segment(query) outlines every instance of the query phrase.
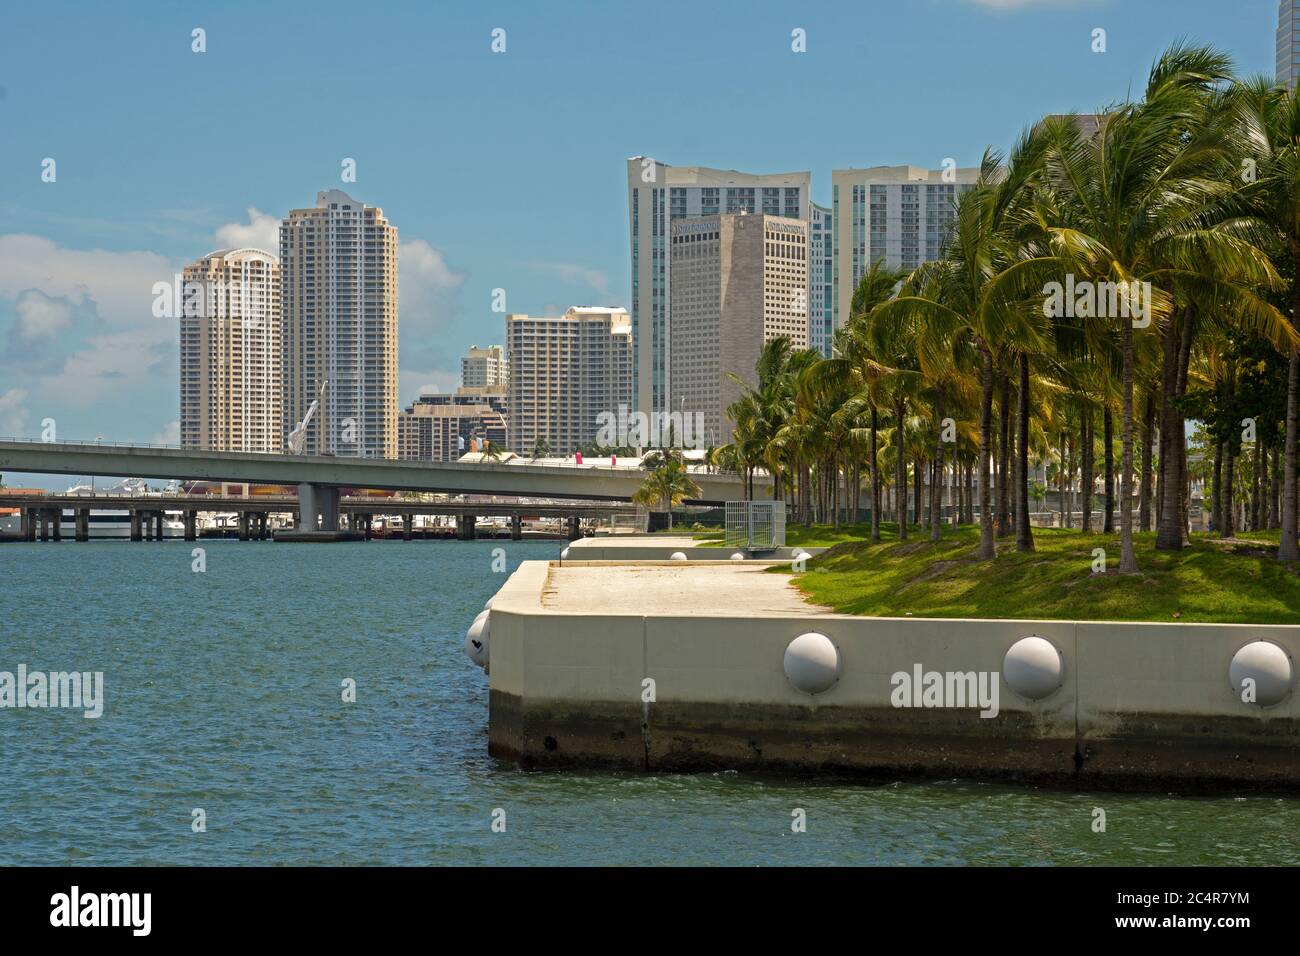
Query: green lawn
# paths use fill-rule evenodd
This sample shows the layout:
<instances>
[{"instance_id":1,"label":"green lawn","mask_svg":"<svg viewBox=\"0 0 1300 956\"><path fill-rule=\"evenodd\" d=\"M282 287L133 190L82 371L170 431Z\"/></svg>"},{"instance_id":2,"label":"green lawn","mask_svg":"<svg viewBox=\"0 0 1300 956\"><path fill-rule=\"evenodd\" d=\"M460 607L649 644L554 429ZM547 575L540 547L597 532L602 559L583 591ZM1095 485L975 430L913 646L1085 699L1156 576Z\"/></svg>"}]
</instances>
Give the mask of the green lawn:
<instances>
[{"instance_id":1,"label":"green lawn","mask_svg":"<svg viewBox=\"0 0 1300 956\"><path fill-rule=\"evenodd\" d=\"M885 616L1011 618L1300 624L1300 567L1283 567L1273 559L1276 538L1225 545L1199 533L1182 553L1155 551L1153 533L1134 536L1140 574L1118 575L1119 535L1082 535L1076 530L1034 529L1036 552L1016 553L1013 539L999 539L996 561L976 561L979 528L971 526L944 530L944 539L936 545L919 528L905 544L897 541L893 525L885 525L880 545L866 543L867 528L788 528L789 544L835 546L812 560L795 581L811 600L844 613ZM1094 548L1105 549L1109 573L1092 573Z\"/></svg>"}]
</instances>

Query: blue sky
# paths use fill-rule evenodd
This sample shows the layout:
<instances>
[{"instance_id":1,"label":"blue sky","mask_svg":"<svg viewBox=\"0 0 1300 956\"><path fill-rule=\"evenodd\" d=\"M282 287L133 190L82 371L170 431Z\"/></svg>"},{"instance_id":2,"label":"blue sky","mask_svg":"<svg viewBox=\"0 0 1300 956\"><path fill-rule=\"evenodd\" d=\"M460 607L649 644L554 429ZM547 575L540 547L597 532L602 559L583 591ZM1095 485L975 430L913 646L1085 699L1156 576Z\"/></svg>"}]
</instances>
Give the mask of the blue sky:
<instances>
[{"instance_id":1,"label":"blue sky","mask_svg":"<svg viewBox=\"0 0 1300 956\"><path fill-rule=\"evenodd\" d=\"M669 163L767 172L811 169L815 199L828 204L831 168L884 164L975 165L987 144L1006 149L1022 128L1048 112L1087 111L1139 91L1153 58L1179 37L1217 44L1247 73L1272 72L1276 0L859 0L851 3L771 2L330 2L87 3L6 3L0 14L0 435L38 436L47 417L66 439L175 440L177 412L176 322L151 316L152 285L214 247L263 241L288 209L312 205L316 191L337 186L382 209L401 232L401 401L406 404L424 387L453 387L464 348L501 341L503 316L490 310L492 288L506 289L508 310L541 314L576 304L628 304L629 288L624 160L639 153ZM340 183L341 160L357 161L357 183ZM206 53L191 52L191 30L206 30ZM506 30L506 52L491 53L491 30ZM807 53L790 50L794 28L806 30ZM41 182L44 158L56 160L56 182ZM1091 52L1096 27L1106 29L1106 53Z\"/></svg>"}]
</instances>

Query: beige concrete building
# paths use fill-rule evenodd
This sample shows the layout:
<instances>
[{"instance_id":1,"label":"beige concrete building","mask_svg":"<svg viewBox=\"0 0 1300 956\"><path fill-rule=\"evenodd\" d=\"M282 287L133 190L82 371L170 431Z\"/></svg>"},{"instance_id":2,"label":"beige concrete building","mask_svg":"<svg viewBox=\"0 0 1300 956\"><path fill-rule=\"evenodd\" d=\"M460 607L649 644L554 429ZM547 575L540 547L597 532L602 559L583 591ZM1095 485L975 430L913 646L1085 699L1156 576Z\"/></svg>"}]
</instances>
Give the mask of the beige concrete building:
<instances>
[{"instance_id":1,"label":"beige concrete building","mask_svg":"<svg viewBox=\"0 0 1300 956\"><path fill-rule=\"evenodd\" d=\"M632 404L633 362L632 332L629 314L620 307L571 307L560 317L546 318L517 314L506 315L506 343L509 372L507 446L510 451L529 456L541 441L552 455L566 455L595 442L602 412L617 417L620 405L625 409Z\"/></svg>"},{"instance_id":2,"label":"beige concrete building","mask_svg":"<svg viewBox=\"0 0 1300 956\"><path fill-rule=\"evenodd\" d=\"M724 214L773 215L796 219L809 219L811 198L811 175L809 171L767 174L754 174L696 166L675 167L641 155L626 160L631 262L631 318L636 356L634 375L637 409L645 413L669 411L667 382L671 374L670 326L671 266L668 243L671 224L679 219Z\"/></svg>"},{"instance_id":3,"label":"beige concrete building","mask_svg":"<svg viewBox=\"0 0 1300 956\"><path fill-rule=\"evenodd\" d=\"M875 167L832 171L832 217L834 232L832 329L841 329L849 317L853 292L871 263L880 259L893 268L911 269L938 258L954 217L953 207L957 198L977 181L980 169L951 167L934 171L911 166Z\"/></svg>"},{"instance_id":4,"label":"beige concrete building","mask_svg":"<svg viewBox=\"0 0 1300 956\"><path fill-rule=\"evenodd\" d=\"M282 450L281 414L281 329L279 260L273 255L255 248L214 251L184 268L182 276L184 290L180 310L180 441L184 447L223 451L278 453Z\"/></svg>"},{"instance_id":5,"label":"beige concrete building","mask_svg":"<svg viewBox=\"0 0 1300 956\"><path fill-rule=\"evenodd\" d=\"M473 345L461 361L461 387L482 388L508 385L507 363L503 347L498 345L482 348Z\"/></svg>"},{"instance_id":6,"label":"beige concrete building","mask_svg":"<svg viewBox=\"0 0 1300 956\"><path fill-rule=\"evenodd\" d=\"M398 300L398 232L377 207L367 206L338 189L318 193L315 207L291 211L280 226L281 301L284 323L284 431L286 435L302 420L324 382L324 398L307 431L305 453L360 457L397 458Z\"/></svg>"},{"instance_id":7,"label":"beige concrete building","mask_svg":"<svg viewBox=\"0 0 1300 956\"><path fill-rule=\"evenodd\" d=\"M671 224L671 267L673 271L670 348L672 371L669 380L670 411L701 416L704 435L695 437L711 447L730 442L734 424L726 414L727 407L741 396L741 387L728 376L733 373L753 385L756 364L765 342L784 335L796 350L809 347L808 273L809 232L806 220L773 216L740 214L684 219Z\"/></svg>"}]
</instances>

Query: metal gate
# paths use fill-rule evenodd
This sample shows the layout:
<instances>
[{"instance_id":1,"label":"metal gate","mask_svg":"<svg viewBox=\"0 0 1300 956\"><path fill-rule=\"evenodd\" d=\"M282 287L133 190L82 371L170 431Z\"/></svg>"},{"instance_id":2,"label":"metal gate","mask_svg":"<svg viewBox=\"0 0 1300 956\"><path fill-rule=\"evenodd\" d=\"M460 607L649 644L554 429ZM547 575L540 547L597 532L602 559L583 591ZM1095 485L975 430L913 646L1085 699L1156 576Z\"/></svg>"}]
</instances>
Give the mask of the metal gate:
<instances>
[{"instance_id":1,"label":"metal gate","mask_svg":"<svg viewBox=\"0 0 1300 956\"><path fill-rule=\"evenodd\" d=\"M742 548L752 551L772 551L785 545L785 501L731 501L725 503L725 518L724 545L729 548Z\"/></svg>"}]
</instances>

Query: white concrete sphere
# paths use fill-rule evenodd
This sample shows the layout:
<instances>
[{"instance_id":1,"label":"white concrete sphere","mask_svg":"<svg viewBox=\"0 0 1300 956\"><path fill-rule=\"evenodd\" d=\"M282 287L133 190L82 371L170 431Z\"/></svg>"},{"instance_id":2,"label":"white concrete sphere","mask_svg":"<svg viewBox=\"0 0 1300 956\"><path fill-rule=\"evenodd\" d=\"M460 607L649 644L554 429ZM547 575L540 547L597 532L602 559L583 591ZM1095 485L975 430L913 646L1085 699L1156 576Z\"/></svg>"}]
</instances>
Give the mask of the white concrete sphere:
<instances>
[{"instance_id":1,"label":"white concrete sphere","mask_svg":"<svg viewBox=\"0 0 1300 956\"><path fill-rule=\"evenodd\" d=\"M569 558L570 552L570 548L566 547L562 551L560 556L561 560L565 560Z\"/></svg>"},{"instance_id":2,"label":"white concrete sphere","mask_svg":"<svg viewBox=\"0 0 1300 956\"><path fill-rule=\"evenodd\" d=\"M1254 679L1254 703L1260 706L1267 706L1279 703L1287 697L1291 690L1294 676L1291 661L1285 650L1271 642L1260 640L1245 645L1236 652L1231 661L1229 671L1230 683L1239 700L1243 690L1243 680Z\"/></svg>"},{"instance_id":3,"label":"white concrete sphere","mask_svg":"<svg viewBox=\"0 0 1300 956\"><path fill-rule=\"evenodd\" d=\"M1040 700L1048 696L1062 685L1063 661L1057 648L1043 637L1029 636L1014 643L1005 654L1002 669L1003 676L1012 690L1023 697L1033 700Z\"/></svg>"},{"instance_id":4,"label":"white concrete sphere","mask_svg":"<svg viewBox=\"0 0 1300 956\"><path fill-rule=\"evenodd\" d=\"M821 693L834 685L840 676L841 664L838 648L827 636L817 632L808 632L795 637L787 647L784 656L784 671L791 684L797 689L811 695Z\"/></svg>"},{"instance_id":5,"label":"white concrete sphere","mask_svg":"<svg viewBox=\"0 0 1300 956\"><path fill-rule=\"evenodd\" d=\"M735 552L730 555L730 560L735 561L741 561L745 560L744 554L740 552Z\"/></svg>"},{"instance_id":6,"label":"white concrete sphere","mask_svg":"<svg viewBox=\"0 0 1300 956\"><path fill-rule=\"evenodd\" d=\"M670 560L675 561L688 561L687 557L685 553L677 550L670 555Z\"/></svg>"},{"instance_id":7,"label":"white concrete sphere","mask_svg":"<svg viewBox=\"0 0 1300 956\"><path fill-rule=\"evenodd\" d=\"M466 654L474 664L486 669L489 658L489 649L490 611L484 610L477 615L466 633L464 648Z\"/></svg>"},{"instance_id":8,"label":"white concrete sphere","mask_svg":"<svg viewBox=\"0 0 1300 956\"><path fill-rule=\"evenodd\" d=\"M799 561L801 560L803 561L810 560L812 556L807 552L802 550L795 554L793 560Z\"/></svg>"}]
</instances>

